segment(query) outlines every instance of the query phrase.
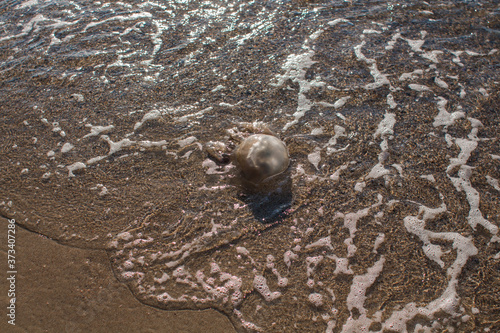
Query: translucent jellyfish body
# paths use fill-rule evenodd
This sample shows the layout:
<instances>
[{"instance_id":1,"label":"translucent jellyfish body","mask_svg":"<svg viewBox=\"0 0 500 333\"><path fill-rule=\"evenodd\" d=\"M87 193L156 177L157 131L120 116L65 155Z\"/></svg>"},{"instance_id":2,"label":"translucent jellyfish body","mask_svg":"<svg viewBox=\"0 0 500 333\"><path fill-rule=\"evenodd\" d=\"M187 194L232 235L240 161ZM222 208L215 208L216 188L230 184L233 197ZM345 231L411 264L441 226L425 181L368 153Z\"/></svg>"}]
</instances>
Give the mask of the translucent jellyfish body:
<instances>
[{"instance_id":1,"label":"translucent jellyfish body","mask_svg":"<svg viewBox=\"0 0 500 333\"><path fill-rule=\"evenodd\" d=\"M258 184L286 171L289 165L289 158L287 149L284 143L275 136L263 134L256 134L248 137L239 145L236 151L236 162L244 178L254 184Z\"/></svg>"}]
</instances>

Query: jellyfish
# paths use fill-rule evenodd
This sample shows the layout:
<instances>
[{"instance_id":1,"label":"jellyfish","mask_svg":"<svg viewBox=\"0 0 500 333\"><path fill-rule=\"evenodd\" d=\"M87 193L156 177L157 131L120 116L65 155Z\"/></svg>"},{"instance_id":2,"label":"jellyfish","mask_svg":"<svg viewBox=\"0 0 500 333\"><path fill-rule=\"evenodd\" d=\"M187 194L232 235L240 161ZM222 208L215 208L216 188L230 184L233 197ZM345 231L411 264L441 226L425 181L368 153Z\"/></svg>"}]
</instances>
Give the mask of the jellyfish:
<instances>
[{"instance_id":1,"label":"jellyfish","mask_svg":"<svg viewBox=\"0 0 500 333\"><path fill-rule=\"evenodd\" d=\"M281 140L274 136L266 134L254 134L243 140L236 150L235 155L236 163L244 178L251 183L256 185L265 182L287 170L289 165L289 158L288 151L285 145Z\"/></svg>"}]
</instances>

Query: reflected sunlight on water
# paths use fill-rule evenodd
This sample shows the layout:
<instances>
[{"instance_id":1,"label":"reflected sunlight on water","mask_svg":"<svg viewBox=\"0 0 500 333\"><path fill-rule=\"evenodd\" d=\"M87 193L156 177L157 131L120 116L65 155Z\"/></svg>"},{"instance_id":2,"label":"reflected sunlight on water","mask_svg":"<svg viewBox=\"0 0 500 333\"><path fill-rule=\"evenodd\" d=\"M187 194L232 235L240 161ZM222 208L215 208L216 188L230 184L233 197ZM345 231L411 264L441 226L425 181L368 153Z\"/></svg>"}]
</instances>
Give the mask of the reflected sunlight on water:
<instances>
[{"instance_id":1,"label":"reflected sunlight on water","mask_svg":"<svg viewBox=\"0 0 500 333\"><path fill-rule=\"evenodd\" d=\"M422 3L318 1L132 1L112 2L31 0L0 5L0 55L2 138L1 212L27 228L70 245L108 250L117 279L127 284L140 302L164 309L215 308L228 315L238 331L286 332L402 332L483 331L499 329L495 315L499 310L499 269L499 199L498 9L493 0L476 3L464 1ZM222 163L207 148L235 147L235 134L252 134L249 124L266 124L287 144L291 163L276 192L249 191L233 163Z\"/></svg>"}]
</instances>

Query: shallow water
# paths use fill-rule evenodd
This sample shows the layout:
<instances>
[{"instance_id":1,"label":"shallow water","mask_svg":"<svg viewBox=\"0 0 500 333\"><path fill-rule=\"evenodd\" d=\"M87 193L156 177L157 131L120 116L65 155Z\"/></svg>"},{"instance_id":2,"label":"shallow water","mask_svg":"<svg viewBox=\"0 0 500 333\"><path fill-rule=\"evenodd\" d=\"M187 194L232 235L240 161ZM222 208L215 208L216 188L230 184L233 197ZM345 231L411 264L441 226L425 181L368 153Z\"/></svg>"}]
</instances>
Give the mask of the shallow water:
<instances>
[{"instance_id":1,"label":"shallow water","mask_svg":"<svg viewBox=\"0 0 500 333\"><path fill-rule=\"evenodd\" d=\"M102 2L98 1L9 1L0 6L1 152L0 211L29 229L74 246L108 249L117 278L127 284L140 302L166 309L215 308L228 315L238 331L386 332L498 331L500 257L498 230L500 212L499 79L499 7L492 1L409 2L235 1ZM252 127L269 126L288 146L292 164L274 193L246 189L232 164L220 164L207 153L209 141L237 145L230 132L243 136L252 132Z\"/></svg>"}]
</instances>

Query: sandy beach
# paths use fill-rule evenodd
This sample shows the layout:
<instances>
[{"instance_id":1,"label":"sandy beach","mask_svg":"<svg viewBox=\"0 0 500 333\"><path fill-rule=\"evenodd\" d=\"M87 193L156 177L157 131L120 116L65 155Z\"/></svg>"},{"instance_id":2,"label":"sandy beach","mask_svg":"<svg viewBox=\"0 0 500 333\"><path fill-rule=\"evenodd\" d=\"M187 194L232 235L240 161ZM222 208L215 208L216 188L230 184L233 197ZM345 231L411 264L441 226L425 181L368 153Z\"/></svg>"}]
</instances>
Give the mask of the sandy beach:
<instances>
[{"instance_id":1,"label":"sandy beach","mask_svg":"<svg viewBox=\"0 0 500 333\"><path fill-rule=\"evenodd\" d=\"M0 332L200 332L279 333L500 332L500 50L498 1L292 1L187 0L157 1L22 0L0 2L0 230L3 274L1 297L4 311ZM277 144L261 150L258 137ZM10 311L15 315L15 326L8 325Z\"/></svg>"},{"instance_id":2,"label":"sandy beach","mask_svg":"<svg viewBox=\"0 0 500 333\"><path fill-rule=\"evenodd\" d=\"M170 332L234 332L233 326L225 316L214 310L196 311L165 311L144 305L134 298L128 288L115 279L105 251L81 249L62 245L48 238L18 227L16 233L16 264L17 268L16 293L16 326L9 325L5 319L0 322L0 331L5 332ZM7 244L7 219L1 218L1 244ZM8 288L7 279L1 278L2 304L8 304L7 293ZM7 254L6 249L2 245L2 267L6 272Z\"/></svg>"}]
</instances>

